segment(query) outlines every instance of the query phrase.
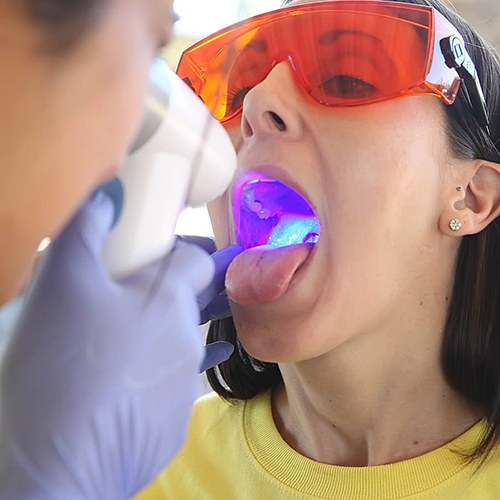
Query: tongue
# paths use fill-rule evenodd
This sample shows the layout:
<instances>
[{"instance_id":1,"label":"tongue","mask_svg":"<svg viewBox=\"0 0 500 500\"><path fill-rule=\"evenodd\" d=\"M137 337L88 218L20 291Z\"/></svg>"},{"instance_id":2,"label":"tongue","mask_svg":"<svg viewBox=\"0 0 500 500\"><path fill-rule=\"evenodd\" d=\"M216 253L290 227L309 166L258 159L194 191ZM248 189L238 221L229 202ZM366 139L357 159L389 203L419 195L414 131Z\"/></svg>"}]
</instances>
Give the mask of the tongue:
<instances>
[{"instance_id":1,"label":"tongue","mask_svg":"<svg viewBox=\"0 0 500 500\"><path fill-rule=\"evenodd\" d=\"M291 246L281 247L260 246L250 249L237 256L229 266L226 276L226 288L228 295L232 301L242 304L253 304L271 302L285 294L296 272L309 256L314 244L296 244Z\"/></svg>"}]
</instances>

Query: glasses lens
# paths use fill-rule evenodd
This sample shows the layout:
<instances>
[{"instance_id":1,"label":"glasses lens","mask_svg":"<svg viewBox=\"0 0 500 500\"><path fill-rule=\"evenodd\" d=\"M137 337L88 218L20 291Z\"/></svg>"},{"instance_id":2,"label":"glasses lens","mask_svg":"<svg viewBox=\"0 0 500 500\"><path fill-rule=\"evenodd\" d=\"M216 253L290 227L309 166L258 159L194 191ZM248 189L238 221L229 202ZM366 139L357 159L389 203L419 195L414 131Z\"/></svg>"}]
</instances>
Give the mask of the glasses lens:
<instances>
[{"instance_id":1,"label":"glasses lens","mask_svg":"<svg viewBox=\"0 0 500 500\"><path fill-rule=\"evenodd\" d=\"M295 76L305 90L319 103L330 106L354 106L383 100L406 94L414 89L431 93L425 86L433 40L432 10L427 7L368 1L358 2L325 2L284 9L259 16L219 34L186 52L178 71L182 77L193 77L192 86L218 119L224 122L239 113L246 95L254 86L263 81L275 65L285 61L291 64Z\"/></svg>"},{"instance_id":2,"label":"glasses lens","mask_svg":"<svg viewBox=\"0 0 500 500\"><path fill-rule=\"evenodd\" d=\"M329 19L317 17L311 20L310 40L314 40L314 50L309 57L303 52L298 53L297 64L307 85L306 90L320 103L331 106L354 106L383 100L403 93L413 86L419 85L424 81L428 42L428 29L408 22L391 14L390 9L380 9L376 12L344 12L332 13Z\"/></svg>"}]
</instances>

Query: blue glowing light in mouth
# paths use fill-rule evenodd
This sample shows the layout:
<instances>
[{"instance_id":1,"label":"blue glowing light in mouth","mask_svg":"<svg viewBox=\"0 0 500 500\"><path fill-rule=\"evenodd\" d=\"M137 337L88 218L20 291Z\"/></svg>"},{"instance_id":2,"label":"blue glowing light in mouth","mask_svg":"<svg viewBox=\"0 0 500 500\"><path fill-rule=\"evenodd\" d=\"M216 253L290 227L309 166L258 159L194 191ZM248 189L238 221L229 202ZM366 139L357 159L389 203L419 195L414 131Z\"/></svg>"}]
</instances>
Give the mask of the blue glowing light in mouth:
<instances>
[{"instance_id":1,"label":"blue glowing light in mouth","mask_svg":"<svg viewBox=\"0 0 500 500\"><path fill-rule=\"evenodd\" d=\"M248 173L237 181L233 193L233 208L237 243L246 249L263 245L269 245L275 247L280 247L303 243L318 243L320 236L320 228L319 219L312 208L302 195L282 182L268 178L258 173Z\"/></svg>"}]
</instances>

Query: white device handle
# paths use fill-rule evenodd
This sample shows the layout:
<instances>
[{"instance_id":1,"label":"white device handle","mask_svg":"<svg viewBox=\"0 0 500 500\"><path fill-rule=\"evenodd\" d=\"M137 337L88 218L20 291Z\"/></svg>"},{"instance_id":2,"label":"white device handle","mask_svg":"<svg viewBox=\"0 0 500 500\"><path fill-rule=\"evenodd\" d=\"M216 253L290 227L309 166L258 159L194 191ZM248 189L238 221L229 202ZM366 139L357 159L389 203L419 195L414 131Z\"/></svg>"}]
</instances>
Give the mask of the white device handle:
<instances>
[{"instance_id":1,"label":"white device handle","mask_svg":"<svg viewBox=\"0 0 500 500\"><path fill-rule=\"evenodd\" d=\"M222 194L227 188L232 178L237 163L235 150L225 130L187 85L162 61L154 64L151 74L151 86L147 102L145 120L129 157L118 176L123 185L124 193L122 213L105 246L103 256L106 267L114 278L121 278L166 254L172 247L175 237L174 231L177 218L186 205L195 206L209 202Z\"/></svg>"}]
</instances>

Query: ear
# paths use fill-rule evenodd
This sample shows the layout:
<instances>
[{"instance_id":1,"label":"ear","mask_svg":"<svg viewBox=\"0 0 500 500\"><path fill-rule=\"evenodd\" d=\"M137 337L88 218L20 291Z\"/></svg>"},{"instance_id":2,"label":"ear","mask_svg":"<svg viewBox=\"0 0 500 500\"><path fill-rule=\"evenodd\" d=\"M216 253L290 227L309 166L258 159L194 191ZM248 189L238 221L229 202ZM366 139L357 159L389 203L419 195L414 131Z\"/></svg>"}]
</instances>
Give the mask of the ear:
<instances>
[{"instance_id":1,"label":"ear","mask_svg":"<svg viewBox=\"0 0 500 500\"><path fill-rule=\"evenodd\" d=\"M447 201L446 206L441 215L439 223L441 231L445 234L459 237L470 234L476 234L481 231L500 215L500 164L481 160L477 160L471 164L471 169L465 167L462 186L455 186ZM459 230L452 230L449 222L457 218L462 224Z\"/></svg>"}]
</instances>

